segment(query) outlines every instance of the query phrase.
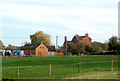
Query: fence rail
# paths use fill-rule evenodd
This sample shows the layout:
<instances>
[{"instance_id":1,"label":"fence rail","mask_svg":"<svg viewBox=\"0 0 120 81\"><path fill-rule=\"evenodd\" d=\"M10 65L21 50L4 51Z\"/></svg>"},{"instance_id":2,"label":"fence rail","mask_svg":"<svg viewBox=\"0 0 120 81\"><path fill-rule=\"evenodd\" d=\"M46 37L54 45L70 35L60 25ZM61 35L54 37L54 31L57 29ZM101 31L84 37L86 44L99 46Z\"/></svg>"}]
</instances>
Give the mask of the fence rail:
<instances>
[{"instance_id":1,"label":"fence rail","mask_svg":"<svg viewBox=\"0 0 120 81\"><path fill-rule=\"evenodd\" d=\"M63 66L72 65L76 65L80 63L82 64L89 63L97 63L108 62L112 62L110 61L98 61L96 62L82 62L69 64L62 64L54 65L54 64L51 66ZM41 65L37 66L19 66L19 68L28 68L35 67L39 67L50 66L48 65ZM117 60L112 60L115 62L120 62ZM9 68L18 68L16 67L6 67Z\"/></svg>"}]
</instances>

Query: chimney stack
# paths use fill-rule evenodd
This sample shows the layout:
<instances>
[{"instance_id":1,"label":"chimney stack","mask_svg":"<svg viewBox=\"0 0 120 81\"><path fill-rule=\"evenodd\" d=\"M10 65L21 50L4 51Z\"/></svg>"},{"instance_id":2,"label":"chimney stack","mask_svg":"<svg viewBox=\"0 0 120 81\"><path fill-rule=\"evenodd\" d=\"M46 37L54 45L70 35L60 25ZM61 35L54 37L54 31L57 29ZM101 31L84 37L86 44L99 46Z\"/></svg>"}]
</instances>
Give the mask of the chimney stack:
<instances>
[{"instance_id":1,"label":"chimney stack","mask_svg":"<svg viewBox=\"0 0 120 81\"><path fill-rule=\"evenodd\" d=\"M67 36L65 36L64 47L66 47L67 40Z\"/></svg>"},{"instance_id":2,"label":"chimney stack","mask_svg":"<svg viewBox=\"0 0 120 81\"><path fill-rule=\"evenodd\" d=\"M65 43L67 40L67 36L65 36Z\"/></svg>"},{"instance_id":3,"label":"chimney stack","mask_svg":"<svg viewBox=\"0 0 120 81\"><path fill-rule=\"evenodd\" d=\"M88 37L88 33L87 34L86 32L85 37Z\"/></svg>"}]
</instances>

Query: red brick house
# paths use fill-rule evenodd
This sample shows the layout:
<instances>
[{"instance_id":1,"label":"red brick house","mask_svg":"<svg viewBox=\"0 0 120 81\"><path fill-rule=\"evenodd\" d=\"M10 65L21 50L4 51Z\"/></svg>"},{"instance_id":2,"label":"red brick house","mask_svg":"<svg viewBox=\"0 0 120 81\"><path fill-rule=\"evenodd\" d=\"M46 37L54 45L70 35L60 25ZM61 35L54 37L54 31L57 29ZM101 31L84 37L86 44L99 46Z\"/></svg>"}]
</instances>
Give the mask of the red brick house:
<instances>
[{"instance_id":1,"label":"red brick house","mask_svg":"<svg viewBox=\"0 0 120 81\"><path fill-rule=\"evenodd\" d=\"M67 37L65 35L65 40L63 46L66 47L66 44L71 43L69 42L80 43L86 45L92 46L91 45L91 39L88 35L88 33L86 33L85 36L81 36L77 35L74 36L71 41L67 41Z\"/></svg>"},{"instance_id":2,"label":"red brick house","mask_svg":"<svg viewBox=\"0 0 120 81\"><path fill-rule=\"evenodd\" d=\"M42 43L39 45L37 45L25 46L20 49L24 50L24 54L29 55L43 56L49 56L57 54L56 53L56 51L55 46L46 46Z\"/></svg>"}]
</instances>

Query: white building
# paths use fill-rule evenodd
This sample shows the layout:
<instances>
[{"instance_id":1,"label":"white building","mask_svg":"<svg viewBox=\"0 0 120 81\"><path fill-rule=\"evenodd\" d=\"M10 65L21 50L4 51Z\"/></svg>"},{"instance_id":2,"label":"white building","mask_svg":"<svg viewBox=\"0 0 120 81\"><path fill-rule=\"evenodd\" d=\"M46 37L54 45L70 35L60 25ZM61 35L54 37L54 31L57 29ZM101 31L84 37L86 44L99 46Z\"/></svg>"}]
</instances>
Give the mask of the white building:
<instances>
[{"instance_id":1,"label":"white building","mask_svg":"<svg viewBox=\"0 0 120 81\"><path fill-rule=\"evenodd\" d=\"M0 50L0 56L4 56L5 54L5 50Z\"/></svg>"}]
</instances>

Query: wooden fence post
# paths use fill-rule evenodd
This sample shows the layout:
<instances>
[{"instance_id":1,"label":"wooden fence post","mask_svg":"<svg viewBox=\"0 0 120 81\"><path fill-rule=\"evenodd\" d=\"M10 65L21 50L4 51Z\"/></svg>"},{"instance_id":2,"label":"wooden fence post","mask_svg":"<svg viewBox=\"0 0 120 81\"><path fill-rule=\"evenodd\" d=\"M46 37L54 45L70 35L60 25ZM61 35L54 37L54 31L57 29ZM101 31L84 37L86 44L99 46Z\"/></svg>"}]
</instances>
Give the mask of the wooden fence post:
<instances>
[{"instance_id":1,"label":"wooden fence post","mask_svg":"<svg viewBox=\"0 0 120 81\"><path fill-rule=\"evenodd\" d=\"M80 73L80 64L82 63L79 63L78 66L78 73Z\"/></svg>"},{"instance_id":2,"label":"wooden fence post","mask_svg":"<svg viewBox=\"0 0 120 81\"><path fill-rule=\"evenodd\" d=\"M113 71L113 61L112 59L111 67L111 71Z\"/></svg>"},{"instance_id":3,"label":"wooden fence post","mask_svg":"<svg viewBox=\"0 0 120 81\"><path fill-rule=\"evenodd\" d=\"M19 79L19 65L17 68L17 79Z\"/></svg>"},{"instance_id":4,"label":"wooden fence post","mask_svg":"<svg viewBox=\"0 0 120 81\"><path fill-rule=\"evenodd\" d=\"M49 76L51 76L51 63L49 66Z\"/></svg>"}]
</instances>

